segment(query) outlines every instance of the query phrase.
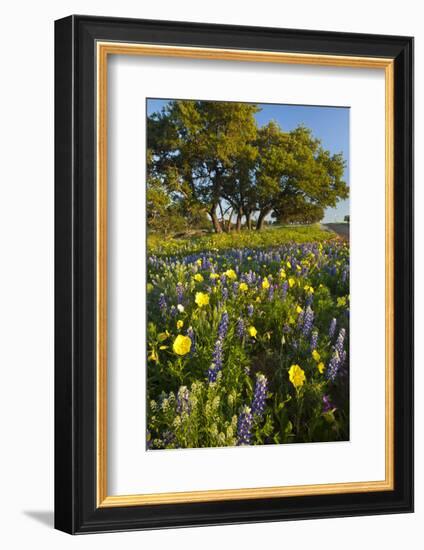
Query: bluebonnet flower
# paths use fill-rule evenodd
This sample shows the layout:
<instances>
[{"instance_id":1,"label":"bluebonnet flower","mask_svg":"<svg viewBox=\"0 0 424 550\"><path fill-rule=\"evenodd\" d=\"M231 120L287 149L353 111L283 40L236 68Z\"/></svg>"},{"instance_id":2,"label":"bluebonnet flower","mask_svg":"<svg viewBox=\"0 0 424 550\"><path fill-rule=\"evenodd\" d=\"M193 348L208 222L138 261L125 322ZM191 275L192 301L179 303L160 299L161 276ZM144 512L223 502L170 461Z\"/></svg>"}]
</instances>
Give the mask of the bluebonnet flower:
<instances>
[{"instance_id":1,"label":"bluebonnet flower","mask_svg":"<svg viewBox=\"0 0 424 550\"><path fill-rule=\"evenodd\" d=\"M233 285L233 294L236 295L239 289L239 284L238 282L234 282Z\"/></svg>"},{"instance_id":2,"label":"bluebonnet flower","mask_svg":"<svg viewBox=\"0 0 424 550\"><path fill-rule=\"evenodd\" d=\"M251 433L253 418L253 416L249 407L245 405L242 409L240 413L238 418L237 435L237 445L249 445L251 440Z\"/></svg>"},{"instance_id":3,"label":"bluebonnet flower","mask_svg":"<svg viewBox=\"0 0 424 550\"><path fill-rule=\"evenodd\" d=\"M167 306L167 302L165 297L163 293L161 293L158 300L159 308L163 317L167 316L166 315Z\"/></svg>"},{"instance_id":4,"label":"bluebonnet flower","mask_svg":"<svg viewBox=\"0 0 424 550\"><path fill-rule=\"evenodd\" d=\"M310 306L308 306L305 313L304 318L304 322L302 331L304 336L308 336L312 328L314 318L314 314L313 311Z\"/></svg>"},{"instance_id":5,"label":"bluebonnet flower","mask_svg":"<svg viewBox=\"0 0 424 550\"><path fill-rule=\"evenodd\" d=\"M304 321L304 317L305 315L303 310L301 311L300 311L298 316L297 323L297 328L300 330L302 327Z\"/></svg>"},{"instance_id":6,"label":"bluebonnet flower","mask_svg":"<svg viewBox=\"0 0 424 550\"><path fill-rule=\"evenodd\" d=\"M328 366L326 373L327 378L331 381L334 381L338 373L340 366L340 358L339 354L337 350L335 350L331 359Z\"/></svg>"},{"instance_id":7,"label":"bluebonnet flower","mask_svg":"<svg viewBox=\"0 0 424 550\"><path fill-rule=\"evenodd\" d=\"M335 348L337 351L340 357L342 357L343 352L343 348L345 336L346 332L344 328L341 328L338 335L335 346Z\"/></svg>"},{"instance_id":8,"label":"bluebonnet flower","mask_svg":"<svg viewBox=\"0 0 424 550\"><path fill-rule=\"evenodd\" d=\"M311 306L313 302L313 294L311 293L307 295L305 302L307 306Z\"/></svg>"},{"instance_id":9,"label":"bluebonnet flower","mask_svg":"<svg viewBox=\"0 0 424 550\"><path fill-rule=\"evenodd\" d=\"M333 318L331 321L329 329L329 335L330 339L332 339L335 333L337 322L336 318Z\"/></svg>"},{"instance_id":10,"label":"bluebonnet flower","mask_svg":"<svg viewBox=\"0 0 424 550\"><path fill-rule=\"evenodd\" d=\"M178 310L177 309L173 304L170 309L170 313L171 317L175 317L178 313Z\"/></svg>"},{"instance_id":11,"label":"bluebonnet flower","mask_svg":"<svg viewBox=\"0 0 424 550\"><path fill-rule=\"evenodd\" d=\"M224 339L228 331L229 319L228 313L225 310L222 314L218 328L218 338L222 340Z\"/></svg>"},{"instance_id":12,"label":"bluebonnet flower","mask_svg":"<svg viewBox=\"0 0 424 550\"><path fill-rule=\"evenodd\" d=\"M247 307L247 313L249 317L252 317L254 310L254 306L251 304L250 303Z\"/></svg>"},{"instance_id":13,"label":"bluebonnet flower","mask_svg":"<svg viewBox=\"0 0 424 550\"><path fill-rule=\"evenodd\" d=\"M209 382L215 382L217 378L218 372L222 369L223 355L223 344L222 340L218 338L215 344L214 349L212 355L212 362L208 370L207 375Z\"/></svg>"},{"instance_id":14,"label":"bluebonnet flower","mask_svg":"<svg viewBox=\"0 0 424 550\"><path fill-rule=\"evenodd\" d=\"M334 408L330 400L329 396L325 395L324 394L322 399L323 403L323 412L326 413L330 411Z\"/></svg>"},{"instance_id":15,"label":"bluebonnet flower","mask_svg":"<svg viewBox=\"0 0 424 550\"><path fill-rule=\"evenodd\" d=\"M274 285L271 284L268 291L268 300L271 301L273 300L274 294Z\"/></svg>"},{"instance_id":16,"label":"bluebonnet flower","mask_svg":"<svg viewBox=\"0 0 424 550\"><path fill-rule=\"evenodd\" d=\"M227 287L223 287L221 292L222 296L222 298L225 302L228 298L228 289Z\"/></svg>"},{"instance_id":17,"label":"bluebonnet flower","mask_svg":"<svg viewBox=\"0 0 424 550\"><path fill-rule=\"evenodd\" d=\"M195 335L192 327L191 326L187 329L186 333L189 338L190 338L191 342L190 355L192 355L194 354L196 350Z\"/></svg>"},{"instance_id":18,"label":"bluebonnet flower","mask_svg":"<svg viewBox=\"0 0 424 550\"><path fill-rule=\"evenodd\" d=\"M266 394L267 390L268 382L266 376L262 374L257 374L256 382L255 386L253 399L251 408L251 412L254 418L256 416L260 418L262 417L265 405Z\"/></svg>"},{"instance_id":19,"label":"bluebonnet flower","mask_svg":"<svg viewBox=\"0 0 424 550\"><path fill-rule=\"evenodd\" d=\"M318 333L317 331L313 331L311 335L311 341L310 345L311 351L315 350L317 347L318 337Z\"/></svg>"},{"instance_id":20,"label":"bluebonnet flower","mask_svg":"<svg viewBox=\"0 0 424 550\"><path fill-rule=\"evenodd\" d=\"M236 332L237 336L241 339L244 337L245 333L245 324L242 318L239 318L236 325Z\"/></svg>"},{"instance_id":21,"label":"bluebonnet flower","mask_svg":"<svg viewBox=\"0 0 424 550\"><path fill-rule=\"evenodd\" d=\"M288 289L288 282L286 281L284 281L282 285L282 298L285 299Z\"/></svg>"},{"instance_id":22,"label":"bluebonnet flower","mask_svg":"<svg viewBox=\"0 0 424 550\"><path fill-rule=\"evenodd\" d=\"M183 284L180 282L176 285L177 303L180 304L181 304L183 300L184 290Z\"/></svg>"}]
</instances>

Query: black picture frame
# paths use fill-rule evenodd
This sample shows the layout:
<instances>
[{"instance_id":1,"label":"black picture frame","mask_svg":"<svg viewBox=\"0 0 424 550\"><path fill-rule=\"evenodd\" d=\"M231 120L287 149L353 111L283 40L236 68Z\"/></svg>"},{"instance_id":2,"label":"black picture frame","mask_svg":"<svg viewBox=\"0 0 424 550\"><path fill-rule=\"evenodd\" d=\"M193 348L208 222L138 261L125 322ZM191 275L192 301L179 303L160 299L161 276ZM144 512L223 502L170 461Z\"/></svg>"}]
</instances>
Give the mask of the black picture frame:
<instances>
[{"instance_id":1,"label":"black picture frame","mask_svg":"<svg viewBox=\"0 0 424 550\"><path fill-rule=\"evenodd\" d=\"M55 22L55 528L73 534L142 529L272 521L413 512L413 39L409 37L234 26L82 16L73 15ZM394 301L395 334L394 341L394 491L385 491L191 503L98 508L96 502L96 169L95 44L98 40L306 53L342 56L385 57L394 59L394 278L395 282Z\"/></svg>"}]
</instances>

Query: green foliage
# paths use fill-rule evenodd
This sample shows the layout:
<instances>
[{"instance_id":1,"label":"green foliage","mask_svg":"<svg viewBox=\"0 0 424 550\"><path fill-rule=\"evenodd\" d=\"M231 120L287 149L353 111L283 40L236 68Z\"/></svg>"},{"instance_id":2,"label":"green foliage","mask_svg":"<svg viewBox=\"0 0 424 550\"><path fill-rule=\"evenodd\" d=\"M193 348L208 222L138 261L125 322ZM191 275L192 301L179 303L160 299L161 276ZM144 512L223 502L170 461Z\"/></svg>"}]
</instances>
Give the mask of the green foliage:
<instances>
[{"instance_id":1,"label":"green foliage","mask_svg":"<svg viewBox=\"0 0 424 550\"><path fill-rule=\"evenodd\" d=\"M276 246L280 244L296 242L299 243L305 243L313 241L321 242L329 240L329 233L321 229L319 225L313 226L274 227L258 232L253 232L243 231L239 233L230 233L212 234L196 237L176 238L170 237L164 238L160 234L154 233L149 233L147 241L148 254L185 254L204 251L212 251L228 249L235 247L247 247L254 248Z\"/></svg>"}]
</instances>

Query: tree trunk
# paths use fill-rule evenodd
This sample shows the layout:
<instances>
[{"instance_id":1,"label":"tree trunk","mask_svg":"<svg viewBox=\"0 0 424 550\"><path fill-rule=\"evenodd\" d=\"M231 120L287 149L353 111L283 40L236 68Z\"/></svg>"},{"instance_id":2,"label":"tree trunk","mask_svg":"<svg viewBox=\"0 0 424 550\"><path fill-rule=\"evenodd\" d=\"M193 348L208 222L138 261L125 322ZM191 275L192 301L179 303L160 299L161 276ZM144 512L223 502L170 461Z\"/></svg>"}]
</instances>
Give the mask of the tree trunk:
<instances>
[{"instance_id":1,"label":"tree trunk","mask_svg":"<svg viewBox=\"0 0 424 550\"><path fill-rule=\"evenodd\" d=\"M209 213L214 229L216 233L222 233L222 228L216 212L216 207L217 205L215 203Z\"/></svg>"},{"instance_id":2,"label":"tree trunk","mask_svg":"<svg viewBox=\"0 0 424 550\"><path fill-rule=\"evenodd\" d=\"M246 225L249 231L250 230L252 229L252 226L251 211L249 210L245 212L246 220Z\"/></svg>"},{"instance_id":3,"label":"tree trunk","mask_svg":"<svg viewBox=\"0 0 424 550\"><path fill-rule=\"evenodd\" d=\"M237 216L236 226L236 230L239 231L241 230L242 219L243 213L241 207L238 211Z\"/></svg>"},{"instance_id":4,"label":"tree trunk","mask_svg":"<svg viewBox=\"0 0 424 550\"><path fill-rule=\"evenodd\" d=\"M264 226L266 217L271 211L271 209L265 209L261 211L258 218L256 229L258 230L262 230Z\"/></svg>"}]
</instances>

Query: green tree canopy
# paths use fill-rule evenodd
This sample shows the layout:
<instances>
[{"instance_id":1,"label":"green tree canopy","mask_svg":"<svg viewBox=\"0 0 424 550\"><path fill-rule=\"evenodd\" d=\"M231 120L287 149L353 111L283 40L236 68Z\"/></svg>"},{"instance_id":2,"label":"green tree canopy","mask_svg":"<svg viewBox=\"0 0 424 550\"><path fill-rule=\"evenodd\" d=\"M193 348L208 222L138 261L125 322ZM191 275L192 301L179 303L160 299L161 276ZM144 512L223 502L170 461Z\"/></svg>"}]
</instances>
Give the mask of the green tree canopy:
<instances>
[{"instance_id":1,"label":"green tree canopy","mask_svg":"<svg viewBox=\"0 0 424 550\"><path fill-rule=\"evenodd\" d=\"M247 103L176 100L167 104L163 110L148 117L147 192L149 225L154 229L170 225L189 226L204 222L207 215L216 232L231 229L234 215L237 229L241 228L243 216L248 228L252 228L254 217L257 229L261 229L271 214L281 222L290 223L321 219L325 208L335 206L339 199L348 198L348 187L342 179L345 163L341 154L331 155L312 134L309 129L301 126L290 132L284 132L277 123L272 121L259 129L254 116L259 106ZM168 215L168 222L162 219Z\"/></svg>"}]
</instances>

